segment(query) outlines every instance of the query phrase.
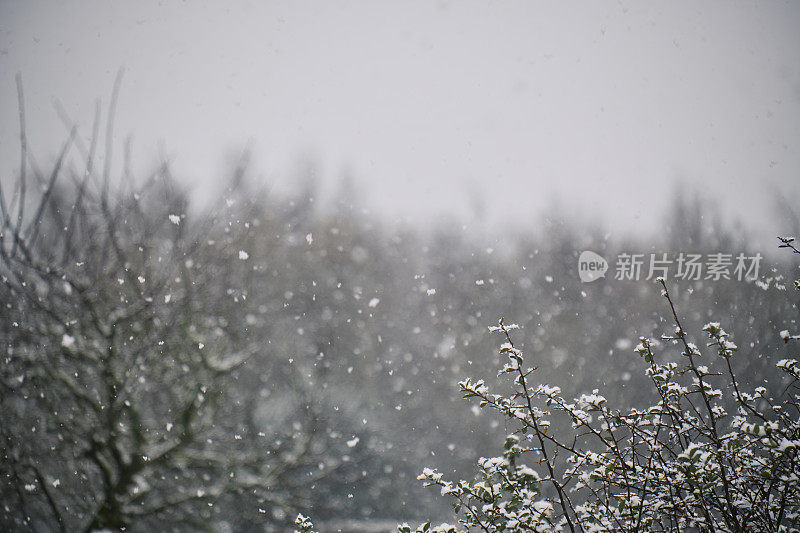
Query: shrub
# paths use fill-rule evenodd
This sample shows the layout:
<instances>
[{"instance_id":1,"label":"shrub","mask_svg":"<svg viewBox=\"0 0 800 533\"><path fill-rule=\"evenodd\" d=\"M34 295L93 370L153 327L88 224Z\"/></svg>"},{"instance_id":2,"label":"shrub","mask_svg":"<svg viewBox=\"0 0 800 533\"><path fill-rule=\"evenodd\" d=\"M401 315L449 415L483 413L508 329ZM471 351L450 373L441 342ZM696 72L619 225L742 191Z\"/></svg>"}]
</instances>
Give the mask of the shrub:
<instances>
[{"instance_id":1,"label":"shrub","mask_svg":"<svg viewBox=\"0 0 800 533\"><path fill-rule=\"evenodd\" d=\"M483 380L466 379L458 384L465 398L476 398L481 406L499 411L515 429L506 439L502 454L478 460L478 475L470 480L447 481L436 469L426 468L418 478L452 499L459 525L423 523L414 532L453 532L461 530L506 531L670 531L690 529L701 531L790 531L800 526L800 468L797 455L800 442L800 361L784 358L775 364L785 379L746 392L730 364L739 349L719 323L710 322L703 327L704 350L689 340L663 278L659 280L675 329L657 341L642 337L636 349L657 400L648 407L613 408L598 389L570 400L562 395L560 387L533 383L534 367L528 366L521 350L516 347L511 334L518 326L502 322L490 329L503 337L500 351L506 362L498 373L511 379L512 389L507 395L491 392ZM674 345L682 349L678 358L672 361L661 347ZM781 239L781 246L799 253L791 239ZM552 427L560 427L567 420L573 431L548 431ZM785 331L780 334L786 342L799 339ZM413 529L403 523L398 531L408 533Z\"/></svg>"}]
</instances>

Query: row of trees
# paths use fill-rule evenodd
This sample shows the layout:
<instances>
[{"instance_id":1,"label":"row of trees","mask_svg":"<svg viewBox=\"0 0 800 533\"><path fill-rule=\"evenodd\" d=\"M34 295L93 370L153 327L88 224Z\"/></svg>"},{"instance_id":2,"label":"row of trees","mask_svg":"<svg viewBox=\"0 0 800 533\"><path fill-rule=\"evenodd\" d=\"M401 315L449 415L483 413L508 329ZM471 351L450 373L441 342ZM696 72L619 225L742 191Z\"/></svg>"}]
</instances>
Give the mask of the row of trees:
<instances>
[{"instance_id":1,"label":"row of trees","mask_svg":"<svg viewBox=\"0 0 800 533\"><path fill-rule=\"evenodd\" d=\"M46 172L29 153L21 104L21 162L17 179L0 181L0 337L3 361L0 371L0 526L3 530L194 529L288 528L297 513L312 514L322 523L341 518L414 520L451 514L446 500L430 500L416 480L421 464L434 463L451 477L468 478L476 458L503 444L506 422L462 403L455 383L467 375L491 376L498 362L484 324L498 316L514 316L526 333L517 347L537 354L537 382L562 382L564 398L605 385L609 402L640 402L650 378L630 372L628 338L663 330L662 301L641 283L605 281L582 285L575 271L579 251L590 248L610 259L622 250L650 250L635 240L608 239L600 230L583 231L553 213L533 230L510 234L503 242L444 224L426 234L410 228L389 228L361 213L348 197L323 208L310 187L288 196L273 196L248 177L245 157L220 187L218 203L200 209L163 162L148 176L135 177L126 162L119 176L112 172L113 111L109 110L103 136L99 111L86 144L78 127L67 121L68 139ZM796 309L784 297L778 273L767 271L770 283L684 282L670 287L688 332L717 317L748 340L748 356L729 359L734 372L754 386L781 373L758 356L786 350L777 333ZM750 251L746 241L700 217L680 216L659 246L665 250ZM502 378L486 378L487 387L501 386ZM553 418L551 432L570 424ZM696 212L691 204L677 200L676 207ZM786 266L771 258L778 272Z\"/></svg>"}]
</instances>

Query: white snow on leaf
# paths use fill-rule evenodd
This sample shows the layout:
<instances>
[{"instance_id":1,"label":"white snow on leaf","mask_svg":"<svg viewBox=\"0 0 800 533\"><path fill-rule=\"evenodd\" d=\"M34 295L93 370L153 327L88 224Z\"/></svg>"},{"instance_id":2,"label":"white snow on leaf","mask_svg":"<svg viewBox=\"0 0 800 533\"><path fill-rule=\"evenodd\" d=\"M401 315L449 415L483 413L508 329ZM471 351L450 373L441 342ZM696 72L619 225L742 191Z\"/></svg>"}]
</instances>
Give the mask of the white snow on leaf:
<instances>
[{"instance_id":1,"label":"white snow on leaf","mask_svg":"<svg viewBox=\"0 0 800 533\"><path fill-rule=\"evenodd\" d=\"M380 303L380 299L376 297L371 299L368 305L371 308L375 308Z\"/></svg>"},{"instance_id":2,"label":"white snow on leaf","mask_svg":"<svg viewBox=\"0 0 800 533\"><path fill-rule=\"evenodd\" d=\"M245 251L244 250L241 250L238 252L238 256L240 260L246 260L249 258L249 254Z\"/></svg>"},{"instance_id":3,"label":"white snow on leaf","mask_svg":"<svg viewBox=\"0 0 800 533\"><path fill-rule=\"evenodd\" d=\"M62 337L61 344L63 347L68 348L74 345L75 341L74 337L67 334L64 334Z\"/></svg>"},{"instance_id":4,"label":"white snow on leaf","mask_svg":"<svg viewBox=\"0 0 800 533\"><path fill-rule=\"evenodd\" d=\"M169 303L171 300L171 294L166 294L164 297L164 301L165 303Z\"/></svg>"},{"instance_id":5,"label":"white snow on leaf","mask_svg":"<svg viewBox=\"0 0 800 533\"><path fill-rule=\"evenodd\" d=\"M427 295L431 296L436 294L436 289L431 288L426 291L427 293Z\"/></svg>"},{"instance_id":6,"label":"white snow on leaf","mask_svg":"<svg viewBox=\"0 0 800 533\"><path fill-rule=\"evenodd\" d=\"M313 243L313 237L312 233L308 233L305 238L309 246L310 245Z\"/></svg>"},{"instance_id":7,"label":"white snow on leaf","mask_svg":"<svg viewBox=\"0 0 800 533\"><path fill-rule=\"evenodd\" d=\"M352 439L347 441L346 443L349 448L353 448L354 447L359 443L360 439L359 437L356 437Z\"/></svg>"},{"instance_id":8,"label":"white snow on leaf","mask_svg":"<svg viewBox=\"0 0 800 533\"><path fill-rule=\"evenodd\" d=\"M169 216L170 223L171 222L176 225L178 225L180 222L180 217L179 215L171 214Z\"/></svg>"}]
</instances>

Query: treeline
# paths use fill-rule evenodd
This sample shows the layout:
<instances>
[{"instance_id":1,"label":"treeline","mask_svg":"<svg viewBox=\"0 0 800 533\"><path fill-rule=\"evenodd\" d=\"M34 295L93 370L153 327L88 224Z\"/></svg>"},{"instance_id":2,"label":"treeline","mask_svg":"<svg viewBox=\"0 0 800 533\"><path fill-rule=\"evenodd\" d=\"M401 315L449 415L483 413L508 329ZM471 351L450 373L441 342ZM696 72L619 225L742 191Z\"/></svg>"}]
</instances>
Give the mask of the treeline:
<instances>
[{"instance_id":1,"label":"treeline","mask_svg":"<svg viewBox=\"0 0 800 533\"><path fill-rule=\"evenodd\" d=\"M214 206L195 208L185 183L174 179L167 164L142 179L112 176L97 164L94 143L77 160L63 156L45 173L23 157L25 171L3 184L0 248L0 340L4 357L0 372L0 528L7 530L181 529L244 530L290 527L298 512L312 513L317 523L343 518L405 520L450 514L448 502L430 499L415 477L431 463L442 471L469 478L476 459L502 444L504 421L463 403L455 383L469 376L493 376L500 360L486 326L503 316L523 327L516 339L543 382L560 382L566 396L601 386L616 404L651 405L653 390L633 368L637 363L633 350L640 335L656 336L664 330L662 302L651 280L614 280L613 264L605 280L582 284L576 271L580 251L592 250L612 262L621 252L763 253L759 281L706 280L670 281L672 298L685 315L685 327L695 331L714 318L746 340L732 365L753 386L776 373L762 355L786 352L778 333L797 321L796 295L784 295L789 261L766 250L753 250L745 238L707 215L714 207L680 194L666 202L665 232L652 242L641 236L609 237L599 229L579 227L558 214L543 215L537 228L522 228L499 239L444 225L428 231L395 227L363 214L348 198L324 209L312 201L314 190L276 197L248 177L245 163L235 168Z\"/></svg>"}]
</instances>

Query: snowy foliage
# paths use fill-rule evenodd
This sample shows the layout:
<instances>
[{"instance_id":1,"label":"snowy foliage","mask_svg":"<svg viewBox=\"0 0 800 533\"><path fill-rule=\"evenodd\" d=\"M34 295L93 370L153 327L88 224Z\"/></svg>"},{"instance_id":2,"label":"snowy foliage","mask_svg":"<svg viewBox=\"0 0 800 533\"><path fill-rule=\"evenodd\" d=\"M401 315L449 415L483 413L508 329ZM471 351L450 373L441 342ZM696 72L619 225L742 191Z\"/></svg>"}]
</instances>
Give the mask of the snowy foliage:
<instances>
[{"instance_id":1,"label":"snowy foliage","mask_svg":"<svg viewBox=\"0 0 800 533\"><path fill-rule=\"evenodd\" d=\"M295 525L297 529L295 529L295 533L314 533L314 527L309 517L298 514L295 520Z\"/></svg>"},{"instance_id":2,"label":"snowy foliage","mask_svg":"<svg viewBox=\"0 0 800 533\"><path fill-rule=\"evenodd\" d=\"M504 336L500 351L507 361L499 373L512 379L511 394L492 393L482 380L465 379L458 385L465 396L501 413L517 429L507 437L502 455L478 460L478 475L471 480L449 481L437 470L425 468L419 478L453 500L460 526L422 524L413 531L580 531L793 531L800 526L800 466L797 455L800 442L800 363L793 359L778 360L776 367L784 373L789 385L774 383L771 390L761 386L750 392L743 390L730 363L738 349L718 322L710 322L703 328L707 349L705 354L687 339L663 278L660 282L675 324L675 333L661 339L682 349L676 361L656 352L653 341L643 337L635 350L644 363L644 370L660 400L647 408L613 408L597 390L574 399L564 398L559 387L531 384L535 368L529 367L502 320L493 329ZM560 434L547 431L557 418L569 420L574 431ZM405 523L398 531L407 533L413 530Z\"/></svg>"}]
</instances>

